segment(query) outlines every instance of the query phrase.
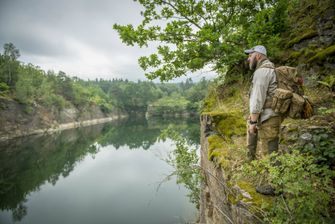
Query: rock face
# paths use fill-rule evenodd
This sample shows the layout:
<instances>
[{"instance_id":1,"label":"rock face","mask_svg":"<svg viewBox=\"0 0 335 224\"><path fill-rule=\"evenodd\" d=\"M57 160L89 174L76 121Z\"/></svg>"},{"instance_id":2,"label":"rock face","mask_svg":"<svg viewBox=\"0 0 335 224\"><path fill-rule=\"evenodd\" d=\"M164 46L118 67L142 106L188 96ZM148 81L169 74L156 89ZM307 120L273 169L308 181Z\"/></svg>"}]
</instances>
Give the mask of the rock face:
<instances>
[{"instance_id":1,"label":"rock face","mask_svg":"<svg viewBox=\"0 0 335 224\"><path fill-rule=\"evenodd\" d=\"M42 134L46 132L50 132L95 124L105 122L126 116L126 114L116 110L110 113L103 113L99 107L95 105L92 105L84 110L80 111L72 105L60 111L57 111L43 107L39 105L34 105L29 107L26 105L21 104L13 100L5 98L0 98L0 140L3 140L16 137L34 134Z\"/></svg>"},{"instance_id":2,"label":"rock face","mask_svg":"<svg viewBox=\"0 0 335 224\"><path fill-rule=\"evenodd\" d=\"M210 153L209 150L213 147L209 144L214 144L209 139L211 136L216 135L216 131L212 131L213 123L213 117L210 115L201 115L201 167L203 171L204 180L200 198L200 224L206 224L237 223L262 223L262 221L255 209L258 205L256 202L262 201L262 196L257 194L254 189L250 187L245 183L241 183L238 185L232 185L229 180L229 174L220 163L216 160L211 161L209 158Z\"/></svg>"},{"instance_id":3,"label":"rock face","mask_svg":"<svg viewBox=\"0 0 335 224\"><path fill-rule=\"evenodd\" d=\"M301 0L299 6L291 11L290 15L291 21L290 28L287 34L288 39L284 40L287 45L287 49L286 52L290 52L290 56L281 58L283 63L288 63L294 66L298 65L303 68L304 74L310 76L332 74L335 68L335 47L334 43L335 35L335 6L334 1L330 0L319 1Z\"/></svg>"}]
</instances>

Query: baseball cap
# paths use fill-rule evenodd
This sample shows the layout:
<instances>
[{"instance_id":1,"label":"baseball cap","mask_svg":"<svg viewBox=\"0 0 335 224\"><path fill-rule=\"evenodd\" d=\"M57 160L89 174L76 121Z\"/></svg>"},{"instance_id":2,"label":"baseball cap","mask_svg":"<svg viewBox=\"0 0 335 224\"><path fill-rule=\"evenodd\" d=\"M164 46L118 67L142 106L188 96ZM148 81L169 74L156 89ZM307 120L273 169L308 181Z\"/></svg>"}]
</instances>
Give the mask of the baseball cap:
<instances>
[{"instance_id":1,"label":"baseball cap","mask_svg":"<svg viewBox=\"0 0 335 224\"><path fill-rule=\"evenodd\" d=\"M266 56L267 54L266 48L265 47L261 45L256 45L258 46L254 46L253 48L245 50L244 52L247 54L254 53L252 52L257 52L262 54Z\"/></svg>"}]
</instances>

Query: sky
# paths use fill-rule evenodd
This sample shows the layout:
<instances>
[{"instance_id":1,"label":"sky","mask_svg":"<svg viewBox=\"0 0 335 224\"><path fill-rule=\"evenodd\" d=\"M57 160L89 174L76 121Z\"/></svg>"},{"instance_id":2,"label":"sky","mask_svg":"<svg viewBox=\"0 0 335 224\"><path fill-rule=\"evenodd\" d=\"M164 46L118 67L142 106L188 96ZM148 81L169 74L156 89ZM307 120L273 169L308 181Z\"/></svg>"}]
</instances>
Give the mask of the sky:
<instances>
[{"instance_id":1,"label":"sky","mask_svg":"<svg viewBox=\"0 0 335 224\"><path fill-rule=\"evenodd\" d=\"M99 78L106 79L121 78L134 81L141 80L147 80L142 69L138 66L138 58L155 52L154 46L143 48L127 46L121 42L117 32L112 27L115 22L122 25L131 24L136 25L143 21L140 13L143 8L139 3L132 0L0 0L0 38L1 52L3 52L2 46L6 43L12 42L20 51L21 56L19 60L25 63L31 63L45 70L62 71L71 76L76 76L86 80ZM200 72L172 80L176 82L191 78L196 81L203 77L213 78L214 74L206 72Z\"/></svg>"}]
</instances>

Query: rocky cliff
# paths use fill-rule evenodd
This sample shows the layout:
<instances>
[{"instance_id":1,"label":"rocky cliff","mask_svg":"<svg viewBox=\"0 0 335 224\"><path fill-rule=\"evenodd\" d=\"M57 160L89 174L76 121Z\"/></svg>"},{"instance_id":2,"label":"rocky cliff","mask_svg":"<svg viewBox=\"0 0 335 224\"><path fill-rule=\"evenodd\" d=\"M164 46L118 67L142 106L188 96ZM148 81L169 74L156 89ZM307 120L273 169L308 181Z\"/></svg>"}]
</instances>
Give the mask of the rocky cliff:
<instances>
[{"instance_id":1,"label":"rocky cliff","mask_svg":"<svg viewBox=\"0 0 335 224\"><path fill-rule=\"evenodd\" d=\"M87 108L79 109L71 105L61 110L50 109L36 104L32 106L21 104L14 100L0 97L0 140L3 140L16 137L34 134L42 134L46 132L50 132L94 124L105 122L127 116L125 113L117 110L109 113L104 113L97 105L91 105Z\"/></svg>"}]
</instances>

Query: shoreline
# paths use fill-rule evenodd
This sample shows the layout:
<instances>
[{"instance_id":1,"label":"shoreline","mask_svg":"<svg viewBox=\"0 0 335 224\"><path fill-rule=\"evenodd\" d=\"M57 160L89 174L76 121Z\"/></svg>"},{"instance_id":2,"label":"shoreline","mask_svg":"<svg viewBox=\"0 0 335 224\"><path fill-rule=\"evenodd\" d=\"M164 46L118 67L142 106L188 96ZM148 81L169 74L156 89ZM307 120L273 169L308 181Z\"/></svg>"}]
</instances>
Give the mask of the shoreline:
<instances>
[{"instance_id":1,"label":"shoreline","mask_svg":"<svg viewBox=\"0 0 335 224\"><path fill-rule=\"evenodd\" d=\"M114 116L108 117L89 120L73 122L65 123L54 125L44 129L26 130L21 130L17 132L8 134L6 135L0 136L0 142L3 141L9 140L20 137L24 137L34 135L40 135L49 134L60 131L71 129L99 124L105 123L113 121L120 119L123 119L129 117L126 115L121 115L119 116Z\"/></svg>"}]
</instances>

